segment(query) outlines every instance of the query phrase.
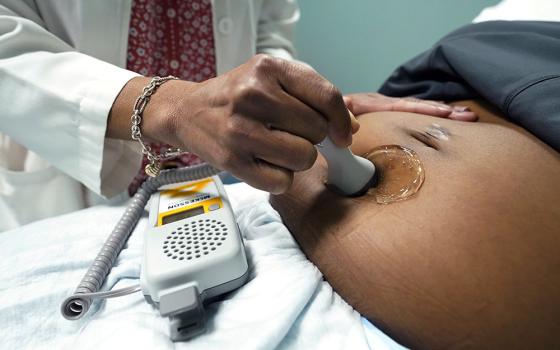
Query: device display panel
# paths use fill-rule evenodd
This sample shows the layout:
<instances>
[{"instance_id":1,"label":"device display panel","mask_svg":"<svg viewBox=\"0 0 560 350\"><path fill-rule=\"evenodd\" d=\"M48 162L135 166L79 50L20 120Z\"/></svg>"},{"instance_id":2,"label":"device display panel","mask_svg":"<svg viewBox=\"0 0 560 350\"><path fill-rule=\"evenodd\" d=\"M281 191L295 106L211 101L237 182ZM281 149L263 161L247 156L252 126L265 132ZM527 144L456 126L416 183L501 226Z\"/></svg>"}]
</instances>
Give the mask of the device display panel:
<instances>
[{"instance_id":1,"label":"device display panel","mask_svg":"<svg viewBox=\"0 0 560 350\"><path fill-rule=\"evenodd\" d=\"M174 222L184 219L196 216L204 213L204 208L203 206L199 206L188 210L181 211L177 213L165 216L162 219L162 223L163 225Z\"/></svg>"}]
</instances>

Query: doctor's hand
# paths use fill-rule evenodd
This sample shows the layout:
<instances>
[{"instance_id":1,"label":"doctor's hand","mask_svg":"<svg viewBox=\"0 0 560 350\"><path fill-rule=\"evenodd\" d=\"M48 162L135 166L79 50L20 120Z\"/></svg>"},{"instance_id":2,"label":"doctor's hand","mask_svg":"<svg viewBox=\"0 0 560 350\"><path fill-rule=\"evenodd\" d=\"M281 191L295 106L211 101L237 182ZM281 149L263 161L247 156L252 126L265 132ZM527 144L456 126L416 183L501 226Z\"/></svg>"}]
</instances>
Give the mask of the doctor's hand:
<instances>
[{"instance_id":1,"label":"doctor's hand","mask_svg":"<svg viewBox=\"0 0 560 350\"><path fill-rule=\"evenodd\" d=\"M367 113L386 111L392 111L416 113L462 121L468 121L473 122L478 120L478 116L467 107L461 106L450 106L446 104L435 101L418 99L413 97L399 98L390 97L377 93L357 93L344 96L345 103L350 111L356 116Z\"/></svg>"},{"instance_id":2,"label":"doctor's hand","mask_svg":"<svg viewBox=\"0 0 560 350\"><path fill-rule=\"evenodd\" d=\"M257 188L274 193L284 192L291 185L294 172L306 170L316 161L317 152L314 146L329 135L338 146L347 146L351 143L353 131L357 131L358 125L355 119L351 118L340 93L333 85L310 68L300 64L264 55L257 55L246 63L221 76L199 83L176 80L169 81L159 87L145 108L141 128L144 135L153 141L168 143L193 153L214 166L227 171ZM130 117L134 100L149 82L149 78L139 77L131 80L123 89L114 104L110 115L108 136L130 139Z\"/></svg>"}]
</instances>

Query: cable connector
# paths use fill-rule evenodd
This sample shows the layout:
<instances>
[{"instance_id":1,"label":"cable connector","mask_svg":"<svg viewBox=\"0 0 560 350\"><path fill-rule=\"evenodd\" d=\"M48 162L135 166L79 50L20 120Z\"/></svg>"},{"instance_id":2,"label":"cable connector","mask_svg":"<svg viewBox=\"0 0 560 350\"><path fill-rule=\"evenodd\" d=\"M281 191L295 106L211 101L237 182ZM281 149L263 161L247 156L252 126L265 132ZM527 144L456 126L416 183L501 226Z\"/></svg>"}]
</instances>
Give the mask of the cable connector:
<instances>
[{"instance_id":1,"label":"cable connector","mask_svg":"<svg viewBox=\"0 0 560 350\"><path fill-rule=\"evenodd\" d=\"M165 291L160 294L159 307L160 315L170 317L170 337L172 341L179 341L186 340L204 332L206 327L205 313L198 289L193 283L191 285L178 289L174 288L172 291Z\"/></svg>"}]
</instances>

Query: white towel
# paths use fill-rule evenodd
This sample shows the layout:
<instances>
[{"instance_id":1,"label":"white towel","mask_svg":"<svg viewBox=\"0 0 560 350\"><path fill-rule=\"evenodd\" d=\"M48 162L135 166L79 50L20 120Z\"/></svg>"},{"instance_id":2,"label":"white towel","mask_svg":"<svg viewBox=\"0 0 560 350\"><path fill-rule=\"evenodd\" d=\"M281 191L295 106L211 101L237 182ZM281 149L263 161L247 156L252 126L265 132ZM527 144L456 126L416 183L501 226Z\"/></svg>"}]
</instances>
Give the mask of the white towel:
<instances>
[{"instance_id":1,"label":"white towel","mask_svg":"<svg viewBox=\"0 0 560 350\"><path fill-rule=\"evenodd\" d=\"M252 190L245 184L226 186L244 237L250 265L250 281L223 301L212 304L207 310L209 315L207 333L187 342L171 343L168 334L168 319L162 317L139 293L102 302L96 301L86 316L79 321L67 321L59 314L60 303L73 291L123 211L123 207L98 206L70 214L38 222L0 234L0 348L5 349L221 349L270 349L277 348L320 349L368 349L368 344L360 315L341 299L323 279L317 268L307 260L263 192ZM122 252L103 289L119 288L139 283L142 242L142 231L147 223L144 217ZM390 342L381 335L376 338L381 342Z\"/></svg>"}]
</instances>

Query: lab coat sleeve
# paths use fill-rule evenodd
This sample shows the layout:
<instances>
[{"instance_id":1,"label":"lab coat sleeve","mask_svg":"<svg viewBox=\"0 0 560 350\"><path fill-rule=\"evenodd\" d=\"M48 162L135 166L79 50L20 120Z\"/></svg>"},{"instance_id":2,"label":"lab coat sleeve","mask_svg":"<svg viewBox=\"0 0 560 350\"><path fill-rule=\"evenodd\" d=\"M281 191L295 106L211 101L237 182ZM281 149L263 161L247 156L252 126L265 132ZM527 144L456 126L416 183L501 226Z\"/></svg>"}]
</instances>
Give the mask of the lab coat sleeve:
<instances>
[{"instance_id":1,"label":"lab coat sleeve","mask_svg":"<svg viewBox=\"0 0 560 350\"><path fill-rule=\"evenodd\" d=\"M0 6L0 130L62 171L79 181L98 194L109 197L125 190L139 168L141 156L136 145L131 142L105 139L108 114L114 100L124 85L136 74L81 53L75 52L73 48L43 28L41 24L19 16L6 7Z\"/></svg>"},{"instance_id":2,"label":"lab coat sleeve","mask_svg":"<svg viewBox=\"0 0 560 350\"><path fill-rule=\"evenodd\" d=\"M293 43L293 39L295 26L300 17L300 11L296 0L263 0L258 23L257 34L257 52L269 54L278 57L291 60L295 58L295 51Z\"/></svg>"}]
</instances>

